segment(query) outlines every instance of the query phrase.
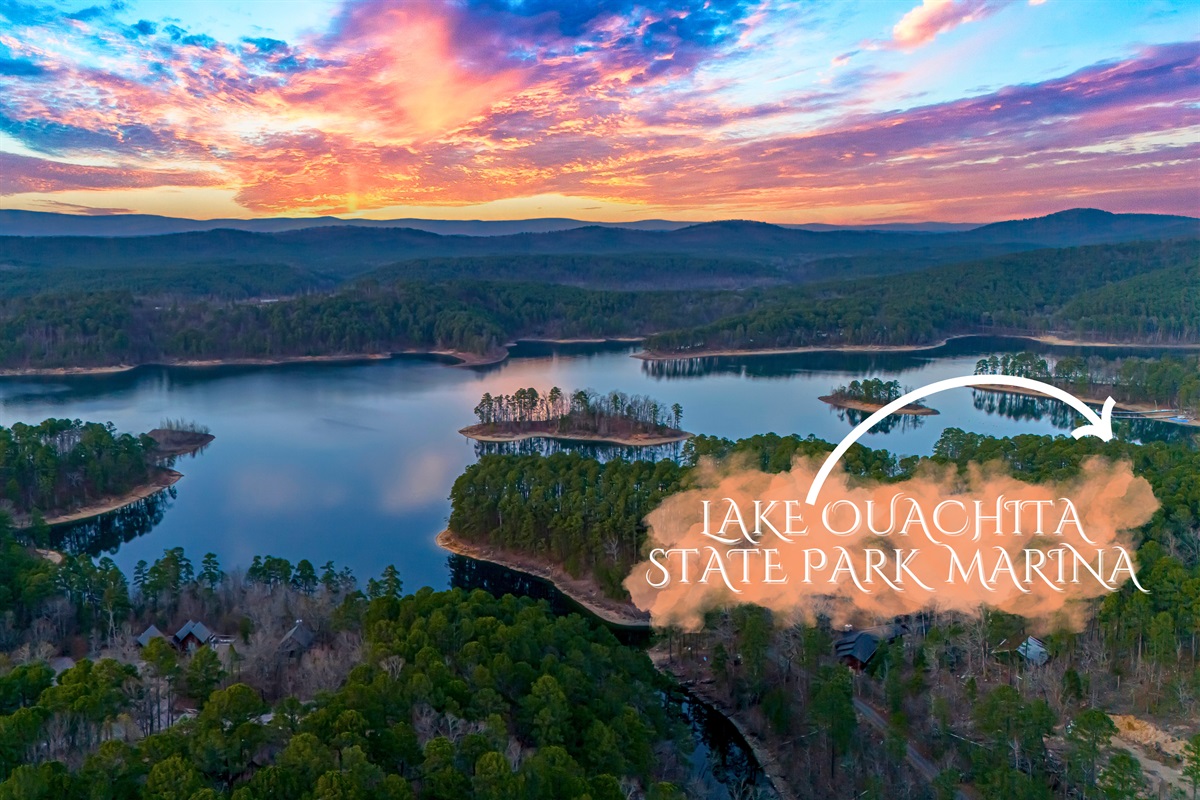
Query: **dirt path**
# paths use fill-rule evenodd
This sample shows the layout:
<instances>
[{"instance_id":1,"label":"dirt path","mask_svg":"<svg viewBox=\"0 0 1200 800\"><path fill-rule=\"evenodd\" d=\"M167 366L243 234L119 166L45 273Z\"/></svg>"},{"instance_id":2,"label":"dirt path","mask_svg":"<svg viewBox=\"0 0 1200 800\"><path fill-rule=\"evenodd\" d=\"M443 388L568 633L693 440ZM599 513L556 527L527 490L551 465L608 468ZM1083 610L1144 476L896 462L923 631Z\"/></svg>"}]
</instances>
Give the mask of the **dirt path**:
<instances>
[{"instance_id":1,"label":"dirt path","mask_svg":"<svg viewBox=\"0 0 1200 800\"><path fill-rule=\"evenodd\" d=\"M910 739L906 744L906 757L911 767L931 785L941 770L917 749ZM883 716L875 709L864 701L858 698L853 698L854 707L864 721L880 732L886 734L889 726ZM956 793L957 800L977 800L976 796L973 791L965 787L960 787Z\"/></svg>"}]
</instances>

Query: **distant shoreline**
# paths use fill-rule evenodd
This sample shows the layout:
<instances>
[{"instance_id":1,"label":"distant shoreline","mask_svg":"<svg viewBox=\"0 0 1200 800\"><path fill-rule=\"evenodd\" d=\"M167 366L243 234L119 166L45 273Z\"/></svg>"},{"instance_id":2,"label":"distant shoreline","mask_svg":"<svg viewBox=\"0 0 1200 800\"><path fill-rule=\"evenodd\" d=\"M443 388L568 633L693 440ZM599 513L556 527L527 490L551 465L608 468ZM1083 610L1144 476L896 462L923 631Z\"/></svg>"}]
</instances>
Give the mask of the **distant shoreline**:
<instances>
[{"instance_id":1,"label":"distant shoreline","mask_svg":"<svg viewBox=\"0 0 1200 800\"><path fill-rule=\"evenodd\" d=\"M340 354L259 358L195 359L95 366L41 367L0 369L0 377L63 377L117 374L145 367L203 368L237 366L276 366L311 363L341 363L390 360L405 356L440 356L455 359L454 367L473 367L502 363L510 357L509 348L523 343L546 344L602 344L608 342L635 344L646 340L644 336L624 337L568 338L522 338L514 340L497 352L482 354L450 349L414 349L383 353ZM1145 349L1200 350L1200 343L1103 342L1067 339L1051 335L1042 336L996 333L975 333L951 336L935 342L910 345L821 345L797 347L747 349L718 348L679 352L644 350L631 354L632 358L648 361L664 361L714 357L765 356L813 353L899 353L916 352L938 348L958 339L991 336L1031 341L1056 346Z\"/></svg>"},{"instance_id":2,"label":"distant shoreline","mask_svg":"<svg viewBox=\"0 0 1200 800\"><path fill-rule=\"evenodd\" d=\"M1127 348L1136 349L1163 349L1200 350L1200 343L1183 343L1165 344L1130 342L1104 342L1066 339L1055 336L1037 336L997 333L957 334L931 343L908 345L820 345L797 347L747 349L717 348L680 352L646 350L633 354L634 358L650 361L664 361L714 357L764 356L832 352L876 353L896 353L915 352L940 348L955 340L979 337L990 337L1020 339L1055 346Z\"/></svg>"},{"instance_id":3,"label":"distant shoreline","mask_svg":"<svg viewBox=\"0 0 1200 800\"><path fill-rule=\"evenodd\" d=\"M508 357L507 351L499 355L484 355L452 350L407 350L394 353L379 353L345 354L266 358L200 359L87 367L20 368L0 370L0 377L40 377L101 375L122 373L145 367L193 368L197 369L236 366L279 366L310 363L339 363L390 360L407 355L433 355L453 358L461 362L452 366L473 366L496 363Z\"/></svg>"},{"instance_id":4,"label":"distant shoreline","mask_svg":"<svg viewBox=\"0 0 1200 800\"><path fill-rule=\"evenodd\" d=\"M231 358L193 359L82 367L40 367L0 369L0 377L64 377L118 374L144 367L203 368L237 366L278 366L311 363L341 363L365 361L384 361L409 356L440 356L455 359L454 367L473 367L501 363L510 357L509 348L523 342L553 344L599 344L607 342L637 343L645 337L612 338L580 339L524 338L513 341L499 351L486 354L450 349L411 349L385 353L374 353L291 356L272 358Z\"/></svg>"},{"instance_id":5,"label":"distant shoreline","mask_svg":"<svg viewBox=\"0 0 1200 800\"><path fill-rule=\"evenodd\" d=\"M873 413L883 408L887 404L874 403L850 398L840 397L836 395L820 396L818 399L832 406L839 408L856 410ZM891 413L896 414L917 416L936 415L941 413L935 409L915 404L909 404L904 407Z\"/></svg>"},{"instance_id":6,"label":"distant shoreline","mask_svg":"<svg viewBox=\"0 0 1200 800\"><path fill-rule=\"evenodd\" d=\"M650 628L650 619L648 614L638 609L631 603L614 600L606 596L592 578L573 578L562 567L549 564L535 557L487 545L479 545L464 541L448 528L437 534L435 541L438 545L451 553L478 561L491 563L547 581L564 595L597 617L612 625L633 628Z\"/></svg>"},{"instance_id":7,"label":"distant shoreline","mask_svg":"<svg viewBox=\"0 0 1200 800\"><path fill-rule=\"evenodd\" d=\"M684 431L677 431L669 434L657 436L650 434L633 434L629 436L608 436L586 432L574 433L565 433L554 431L529 430L525 431L503 431L493 432L486 430L489 426L484 424L477 424L460 429L459 433L466 437L477 441L489 443L503 443L520 441L530 439L545 439L563 441L577 441L629 446L655 446L680 442L692 438L694 434Z\"/></svg>"}]
</instances>

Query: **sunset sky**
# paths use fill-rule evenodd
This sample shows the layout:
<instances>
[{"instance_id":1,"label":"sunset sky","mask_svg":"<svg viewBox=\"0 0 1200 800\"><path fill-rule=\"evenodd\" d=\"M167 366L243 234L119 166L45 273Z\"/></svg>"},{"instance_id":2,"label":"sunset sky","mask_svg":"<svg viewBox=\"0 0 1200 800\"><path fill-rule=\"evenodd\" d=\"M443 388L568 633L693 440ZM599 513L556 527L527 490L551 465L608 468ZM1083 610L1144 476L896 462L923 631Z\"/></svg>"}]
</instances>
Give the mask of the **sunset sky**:
<instances>
[{"instance_id":1,"label":"sunset sky","mask_svg":"<svg viewBox=\"0 0 1200 800\"><path fill-rule=\"evenodd\" d=\"M827 3L726 0L311 0L43 2L0 0L0 207L99 214L126 211L207 218L331 214L374 217L495 218L562 216L600 220L749 218L780 222L986 221L1089 205L1110 210L1197 214L1200 201L1200 3L1098 0L889 0Z\"/></svg>"}]
</instances>

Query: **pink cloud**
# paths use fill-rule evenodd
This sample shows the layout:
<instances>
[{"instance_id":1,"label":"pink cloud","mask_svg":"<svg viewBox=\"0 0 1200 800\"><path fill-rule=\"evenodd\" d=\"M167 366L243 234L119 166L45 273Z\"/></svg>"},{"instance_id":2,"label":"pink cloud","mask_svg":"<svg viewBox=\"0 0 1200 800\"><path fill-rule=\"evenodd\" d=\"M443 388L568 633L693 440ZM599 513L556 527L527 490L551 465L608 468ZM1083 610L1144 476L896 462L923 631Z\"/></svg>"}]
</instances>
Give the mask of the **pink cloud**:
<instances>
[{"instance_id":1,"label":"pink cloud","mask_svg":"<svg viewBox=\"0 0 1200 800\"><path fill-rule=\"evenodd\" d=\"M220 177L209 173L198 173L193 171L161 169L147 170L77 165L33 157L0 152L0 195L31 192L42 193L78 189L119 189L171 186L194 186L219 185L222 181Z\"/></svg>"},{"instance_id":2,"label":"pink cloud","mask_svg":"<svg viewBox=\"0 0 1200 800\"><path fill-rule=\"evenodd\" d=\"M948 32L962 24L985 18L1012 0L922 0L921 4L908 11L894 27L892 44L903 49L915 49L927 44L939 35Z\"/></svg>"},{"instance_id":3,"label":"pink cloud","mask_svg":"<svg viewBox=\"0 0 1200 800\"><path fill-rule=\"evenodd\" d=\"M1181 132L1200 123L1199 46L1192 42L1146 49L1129 59L1095 64L1066 76L953 101L881 113L860 113L850 72L822 89L740 104L691 80L688 65L722 51L721 26L633 6L624 16L608 10L569 19L560 14L517 15L498 1L467 14L462 3L368 1L348 5L323 37L290 44L265 39L229 44L160 31L149 40L89 30L122 56L119 68L61 62L48 65L46 76L25 76L0 83L0 127L48 157L0 156L0 194L122 187L219 185L232 190L252 213L339 212L403 205L456 205L551 193L671 208L711 208L714 215L747 215L759 211L862 207L910 209L915 217L978 218L1064 205L1064 198L1105 198L1104 207L1144 203L1147 209L1195 211L1196 148ZM903 41L919 42L999 7L994 1L927 2L904 17ZM825 121L807 129L792 121L800 114ZM121 169L63 163L121 163Z\"/></svg>"}]
</instances>

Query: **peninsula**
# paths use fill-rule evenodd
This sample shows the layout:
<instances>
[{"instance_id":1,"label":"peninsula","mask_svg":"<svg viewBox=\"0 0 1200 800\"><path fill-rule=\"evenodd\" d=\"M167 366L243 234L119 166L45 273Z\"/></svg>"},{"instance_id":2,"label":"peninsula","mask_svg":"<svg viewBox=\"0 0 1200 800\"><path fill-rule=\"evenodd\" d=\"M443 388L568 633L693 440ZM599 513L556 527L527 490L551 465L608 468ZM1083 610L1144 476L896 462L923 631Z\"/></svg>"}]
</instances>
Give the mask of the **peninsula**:
<instances>
[{"instance_id":1,"label":"peninsula","mask_svg":"<svg viewBox=\"0 0 1200 800\"><path fill-rule=\"evenodd\" d=\"M37 425L14 424L12 428L0 428L0 473L7 478L0 490L0 510L8 511L15 528L29 530L35 544L41 544L49 526L76 522L114 511L142 500L176 483L183 475L172 467L179 456L198 453L215 439L205 427L180 420L166 420L149 433L137 436L118 432L111 424L49 419Z\"/></svg>"}]
</instances>

